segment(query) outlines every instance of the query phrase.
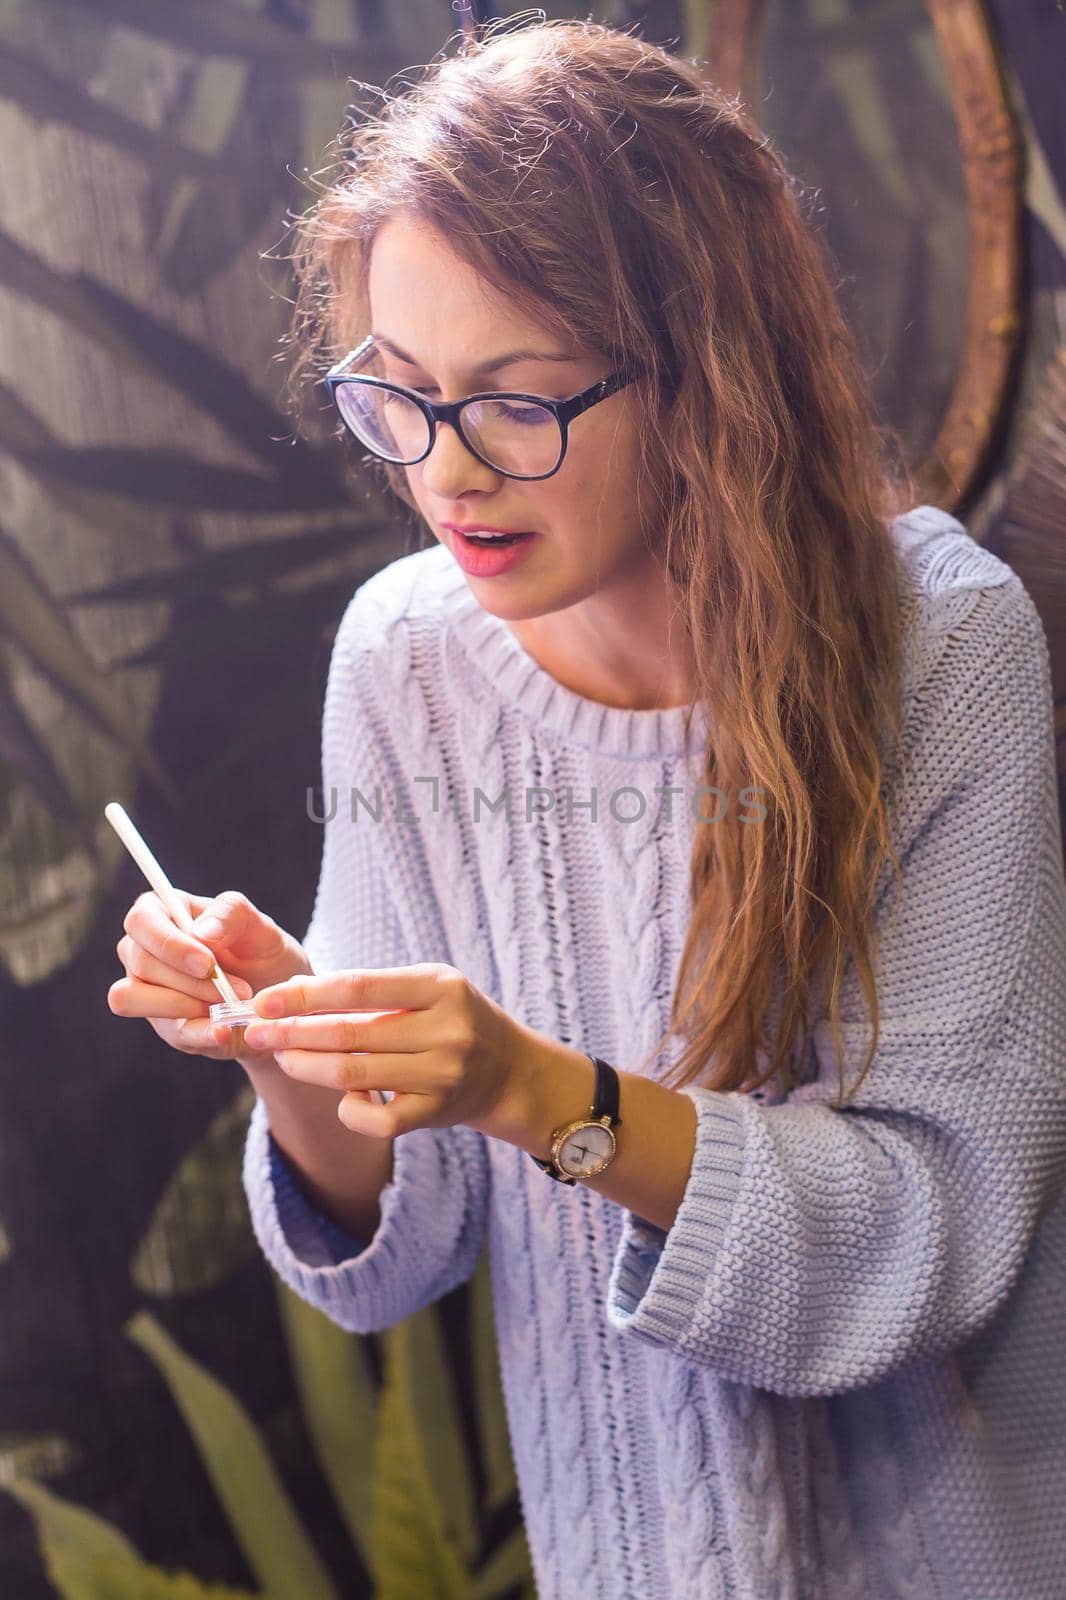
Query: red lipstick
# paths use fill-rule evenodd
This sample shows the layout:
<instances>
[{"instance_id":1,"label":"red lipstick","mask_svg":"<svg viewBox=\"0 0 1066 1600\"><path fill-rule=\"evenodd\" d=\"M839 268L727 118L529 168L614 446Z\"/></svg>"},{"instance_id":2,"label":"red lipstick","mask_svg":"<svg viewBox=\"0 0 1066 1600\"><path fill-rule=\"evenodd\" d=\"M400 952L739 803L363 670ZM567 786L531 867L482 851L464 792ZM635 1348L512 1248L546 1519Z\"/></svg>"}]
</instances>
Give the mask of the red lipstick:
<instances>
[{"instance_id":1,"label":"red lipstick","mask_svg":"<svg viewBox=\"0 0 1066 1600\"><path fill-rule=\"evenodd\" d=\"M489 577L500 575L518 564L528 552L537 536L535 532L512 533L508 530L483 529L487 532L509 533L509 537L492 546L478 544L454 524L442 523L452 534L452 550L461 568L472 576ZM476 525L470 524L472 532Z\"/></svg>"}]
</instances>

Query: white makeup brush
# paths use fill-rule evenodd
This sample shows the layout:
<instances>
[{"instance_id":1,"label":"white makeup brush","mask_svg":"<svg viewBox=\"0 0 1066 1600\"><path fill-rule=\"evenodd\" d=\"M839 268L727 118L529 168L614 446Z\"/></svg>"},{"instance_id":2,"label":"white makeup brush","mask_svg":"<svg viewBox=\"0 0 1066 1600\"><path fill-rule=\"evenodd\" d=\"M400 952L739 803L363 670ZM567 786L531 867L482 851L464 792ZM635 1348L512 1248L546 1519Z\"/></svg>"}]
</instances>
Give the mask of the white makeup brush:
<instances>
[{"instance_id":1,"label":"white makeup brush","mask_svg":"<svg viewBox=\"0 0 1066 1600\"><path fill-rule=\"evenodd\" d=\"M117 802L109 802L104 809L105 816L116 832L177 925L195 938L193 927L194 920L153 853L121 804ZM231 1020L236 1025L245 1025L254 1020L261 1020L254 1011L253 999L242 1002L215 960L209 977L227 1004L235 1009L237 1014L232 1019L219 1017L214 1020ZM379 1104L388 1103L386 1093L378 1090L368 1090L370 1101Z\"/></svg>"},{"instance_id":2,"label":"white makeup brush","mask_svg":"<svg viewBox=\"0 0 1066 1600\"><path fill-rule=\"evenodd\" d=\"M193 932L193 918L145 841L121 804L117 802L109 802L104 809L104 814L144 874L150 885L165 905L173 920L182 930L195 936ZM242 1005L235 991L216 961L208 975L227 1003L237 1006Z\"/></svg>"}]
</instances>

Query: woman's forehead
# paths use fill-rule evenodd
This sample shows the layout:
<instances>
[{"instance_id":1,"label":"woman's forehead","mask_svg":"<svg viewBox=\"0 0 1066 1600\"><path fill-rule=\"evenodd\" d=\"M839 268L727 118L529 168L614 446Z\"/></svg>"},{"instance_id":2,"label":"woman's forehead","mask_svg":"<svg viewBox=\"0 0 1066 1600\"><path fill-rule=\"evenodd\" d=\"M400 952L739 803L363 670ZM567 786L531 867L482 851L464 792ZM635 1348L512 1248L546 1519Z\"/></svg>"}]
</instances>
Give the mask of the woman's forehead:
<instances>
[{"instance_id":1,"label":"woman's forehead","mask_svg":"<svg viewBox=\"0 0 1066 1600\"><path fill-rule=\"evenodd\" d=\"M588 354L572 336L559 331L557 319L522 300L517 290L508 295L454 252L442 235L424 224L389 219L373 243L369 262L366 312L370 324L363 332L376 332L394 357L429 366L435 362L470 371L507 355L575 362Z\"/></svg>"}]
</instances>

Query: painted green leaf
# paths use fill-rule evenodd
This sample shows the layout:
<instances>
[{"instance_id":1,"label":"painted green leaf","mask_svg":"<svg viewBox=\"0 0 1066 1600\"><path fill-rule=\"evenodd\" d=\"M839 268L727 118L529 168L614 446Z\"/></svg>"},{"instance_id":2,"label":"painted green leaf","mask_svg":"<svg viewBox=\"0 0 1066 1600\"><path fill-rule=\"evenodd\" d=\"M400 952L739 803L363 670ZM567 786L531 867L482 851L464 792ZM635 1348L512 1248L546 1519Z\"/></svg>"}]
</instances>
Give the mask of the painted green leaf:
<instances>
[{"instance_id":1,"label":"painted green leaf","mask_svg":"<svg viewBox=\"0 0 1066 1600\"><path fill-rule=\"evenodd\" d=\"M240 114L250 71L248 63L230 58L208 57L195 61L194 75L183 99L181 134L200 151L209 152L216 160L225 149L234 124ZM164 262L164 277L174 282L166 263L190 207L207 192L217 209L219 198L228 198L228 209L243 212L243 194L249 174L247 164L231 158L227 165L243 174L245 180L237 191L227 194L208 180L204 185L189 178L176 181L173 173L158 169L149 174L149 184L142 201L143 213L153 226L152 249ZM262 0L250 0L257 10Z\"/></svg>"},{"instance_id":2,"label":"painted green leaf","mask_svg":"<svg viewBox=\"0 0 1066 1600\"><path fill-rule=\"evenodd\" d=\"M294 484L298 507L309 499L325 507L344 504L349 497L327 455L293 434L288 419L254 389L245 376L196 339L164 323L108 285L82 272L63 273L0 229L0 284L64 320L124 365L161 379L221 424L234 437L265 460L282 484ZM0 417L0 434L7 446L58 443L45 429L45 437L34 438L15 412L16 397L12 396ZM286 497L283 491L272 510L284 510Z\"/></svg>"},{"instance_id":3,"label":"painted green leaf","mask_svg":"<svg viewBox=\"0 0 1066 1600\"><path fill-rule=\"evenodd\" d=\"M126 538L140 544L149 528L144 509L127 502L120 493L105 493L68 488L51 482L48 487L49 501L76 519L100 530L111 540ZM59 443L51 429L25 403L18 395L0 381L0 440L13 450L16 446L25 449L52 447ZM0 284L3 280L4 239L0 233Z\"/></svg>"},{"instance_id":4,"label":"painted green leaf","mask_svg":"<svg viewBox=\"0 0 1066 1600\"><path fill-rule=\"evenodd\" d=\"M134 727L130 711L105 674L90 655L44 583L15 542L0 527L0 629L23 650L36 667L104 733L132 755L176 803L176 790Z\"/></svg>"},{"instance_id":5,"label":"painted green leaf","mask_svg":"<svg viewBox=\"0 0 1066 1600\"><path fill-rule=\"evenodd\" d=\"M87 589L66 593L63 605L139 602L160 599L175 602L237 586L245 588L251 583L267 583L299 572L302 568L358 549L360 556L372 540L372 528L357 524L287 537L260 538L205 553L167 570L138 573ZM347 581L360 582L356 573ZM378 569L368 562L367 572ZM394 554L396 541L389 541Z\"/></svg>"},{"instance_id":6,"label":"painted green leaf","mask_svg":"<svg viewBox=\"0 0 1066 1600\"><path fill-rule=\"evenodd\" d=\"M271 1600L339 1600L333 1580L310 1540L268 1454L259 1431L237 1399L219 1381L182 1351L152 1314L142 1311L129 1320L124 1331L156 1363L197 1445L204 1466L246 1562Z\"/></svg>"},{"instance_id":7,"label":"painted green leaf","mask_svg":"<svg viewBox=\"0 0 1066 1600\"><path fill-rule=\"evenodd\" d=\"M1029 112L1024 91L1016 72L1006 63L1001 63L1011 100L1012 108L1025 144L1025 200L1030 211L1040 220L1062 255L1066 258L1066 206L1062 189Z\"/></svg>"},{"instance_id":8,"label":"painted green leaf","mask_svg":"<svg viewBox=\"0 0 1066 1600\"><path fill-rule=\"evenodd\" d=\"M443 1505L430 1473L424 1436L426 1427L436 1426L416 1410L412 1372L416 1350L429 1342L419 1338L415 1323L437 1314L432 1306L385 1333L386 1377L378 1414L379 1427L374 1480L374 1553L378 1586L374 1600L456 1600L471 1600L471 1581L455 1542L447 1537Z\"/></svg>"},{"instance_id":9,"label":"painted green leaf","mask_svg":"<svg viewBox=\"0 0 1066 1600\"><path fill-rule=\"evenodd\" d=\"M374 1378L361 1337L344 1331L272 1274L279 1301L281 1317L304 1419L316 1458L342 1518L368 1572L373 1573L373 1489L378 1399Z\"/></svg>"},{"instance_id":10,"label":"painted green leaf","mask_svg":"<svg viewBox=\"0 0 1066 1600\"><path fill-rule=\"evenodd\" d=\"M69 75L57 73L40 61L0 44L0 97L13 102L38 122L59 122L90 137L103 140L149 164L153 171L172 175L187 174L218 179L226 166L212 155L184 146L140 121L128 117L82 89ZM236 186L241 174L233 168L229 175Z\"/></svg>"},{"instance_id":11,"label":"painted green leaf","mask_svg":"<svg viewBox=\"0 0 1066 1600\"><path fill-rule=\"evenodd\" d=\"M505 1539L481 1567L474 1581L470 1600L497 1600L513 1591L516 1584L522 1584L531 1594L535 1594L527 1536L523 1527L518 1527Z\"/></svg>"},{"instance_id":12,"label":"painted green leaf","mask_svg":"<svg viewBox=\"0 0 1066 1600\"><path fill-rule=\"evenodd\" d=\"M295 152L292 164L297 170L305 166L317 172L322 162L324 153L337 134L342 122L347 95L338 97L334 84L311 81L301 87L298 109L302 147ZM318 0L310 7L309 36L319 39L344 40L350 48L352 40L358 36L381 35L383 18L373 14L383 11L381 0ZM408 3L405 20L418 25L410 13L414 8Z\"/></svg>"},{"instance_id":13,"label":"painted green leaf","mask_svg":"<svg viewBox=\"0 0 1066 1600\"><path fill-rule=\"evenodd\" d=\"M7 680L3 663L0 659L0 760L25 781L45 809L57 818L72 824L76 823L80 815L77 802L64 776L56 765L49 750L20 704ZM0 1261L4 1260L4 1235L0 1225Z\"/></svg>"},{"instance_id":14,"label":"painted green leaf","mask_svg":"<svg viewBox=\"0 0 1066 1600\"><path fill-rule=\"evenodd\" d=\"M218 1584L201 1582L190 1574L166 1571L146 1564L122 1533L97 1515L58 1496L37 1483L26 1481L8 1485L8 1490L34 1519L47 1577L63 1600L261 1600L250 1592Z\"/></svg>"},{"instance_id":15,"label":"painted green leaf","mask_svg":"<svg viewBox=\"0 0 1066 1600\"><path fill-rule=\"evenodd\" d=\"M291 627L316 628L337 621L353 588L351 579L339 579L289 595L277 587L256 595L252 605L242 599L205 601L183 618L181 632L171 631L149 645L120 658L121 667L163 664L167 662L194 659L203 664L215 658L232 659L244 648L262 649L264 640L289 638Z\"/></svg>"},{"instance_id":16,"label":"painted green leaf","mask_svg":"<svg viewBox=\"0 0 1066 1600\"><path fill-rule=\"evenodd\" d=\"M480 1542L472 1468L468 1457L459 1406L443 1336L442 1323L436 1307L430 1305L411 1318L405 1345L411 1399L418 1425L428 1472L442 1510L445 1538L455 1546L465 1566L473 1566Z\"/></svg>"},{"instance_id":17,"label":"painted green leaf","mask_svg":"<svg viewBox=\"0 0 1066 1600\"><path fill-rule=\"evenodd\" d=\"M473 1379L477 1406L479 1435L485 1475L484 1509L490 1514L509 1501L518 1491L501 1385L493 1312L488 1251L483 1251L470 1282Z\"/></svg>"},{"instance_id":18,"label":"painted green leaf","mask_svg":"<svg viewBox=\"0 0 1066 1600\"><path fill-rule=\"evenodd\" d=\"M241 1162L248 1122L255 1100L254 1089L246 1083L230 1103L215 1115L205 1132L191 1147L164 1190L131 1260L131 1279L146 1295L173 1296L200 1292L216 1285L256 1253L241 1177Z\"/></svg>"},{"instance_id":19,"label":"painted green leaf","mask_svg":"<svg viewBox=\"0 0 1066 1600\"><path fill-rule=\"evenodd\" d=\"M36 449L7 448L23 468L48 484L54 481L90 490L119 493L148 505L221 512L244 511L275 514L299 508L320 509L333 503L331 495L322 496L321 486L302 481L298 492L291 482L283 487L276 478L210 462L172 448L136 448L104 445L72 447L60 445Z\"/></svg>"},{"instance_id":20,"label":"painted green leaf","mask_svg":"<svg viewBox=\"0 0 1066 1600\"><path fill-rule=\"evenodd\" d=\"M263 223L291 196L290 176L285 165L263 158L264 147L295 149L301 88L294 78L240 58L211 56L199 60L183 112L182 133L190 142L225 154L228 164L244 174L238 193L215 180L152 183L141 200L149 230L154 230L162 280L182 295L202 290L243 254ZM303 18L291 11L282 20L291 28L294 42L305 38ZM247 9L262 11L264 0L242 0Z\"/></svg>"},{"instance_id":21,"label":"painted green leaf","mask_svg":"<svg viewBox=\"0 0 1066 1600\"><path fill-rule=\"evenodd\" d=\"M63 1436L52 1434L11 1433L0 1433L0 1487L7 1487L17 1479L59 1477L71 1471L81 1460L80 1450Z\"/></svg>"},{"instance_id":22,"label":"painted green leaf","mask_svg":"<svg viewBox=\"0 0 1066 1600\"><path fill-rule=\"evenodd\" d=\"M255 389L245 375L197 340L159 321L106 284L77 275L86 302L98 317L137 350L142 365L219 423L234 438L262 459L282 487L271 510L278 515L288 510L325 509L346 505L350 497L331 456L295 432L292 420ZM216 207L222 203L217 191L213 191Z\"/></svg>"},{"instance_id":23,"label":"painted green leaf","mask_svg":"<svg viewBox=\"0 0 1066 1600\"><path fill-rule=\"evenodd\" d=\"M347 72L373 77L393 71L396 65L394 54L363 40L356 46L304 37L267 18L249 12L228 0L186 0L178 7L165 0L79 0L83 9L200 54L232 55L274 64L297 76L322 76L334 81L343 80Z\"/></svg>"},{"instance_id":24,"label":"painted green leaf","mask_svg":"<svg viewBox=\"0 0 1066 1600\"><path fill-rule=\"evenodd\" d=\"M683 0L682 11L684 25L682 52L685 57L706 59L710 49L712 9L705 0Z\"/></svg>"},{"instance_id":25,"label":"painted green leaf","mask_svg":"<svg viewBox=\"0 0 1066 1600\"><path fill-rule=\"evenodd\" d=\"M832 55L826 60L824 69L828 82L837 93L849 117L855 141L903 217L913 216L915 208L915 195L906 178L906 165L902 159L891 117L880 90L874 64L862 50L848 50Z\"/></svg>"}]
</instances>

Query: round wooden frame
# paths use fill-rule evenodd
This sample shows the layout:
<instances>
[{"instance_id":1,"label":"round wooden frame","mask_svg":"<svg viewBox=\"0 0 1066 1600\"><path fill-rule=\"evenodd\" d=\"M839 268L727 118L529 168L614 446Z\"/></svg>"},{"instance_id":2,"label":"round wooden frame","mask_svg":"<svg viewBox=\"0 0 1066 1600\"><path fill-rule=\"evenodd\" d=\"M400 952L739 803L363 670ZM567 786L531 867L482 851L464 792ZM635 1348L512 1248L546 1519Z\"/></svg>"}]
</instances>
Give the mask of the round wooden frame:
<instances>
[{"instance_id":1,"label":"round wooden frame","mask_svg":"<svg viewBox=\"0 0 1066 1600\"><path fill-rule=\"evenodd\" d=\"M914 475L920 500L955 510L980 478L1004 406L1013 362L1022 331L1022 140L1009 105L982 0L925 0L946 68L958 133L969 212L970 264L964 347L953 389L936 440ZM707 58L713 65L716 84L750 102L763 0L719 0L714 9Z\"/></svg>"}]
</instances>

